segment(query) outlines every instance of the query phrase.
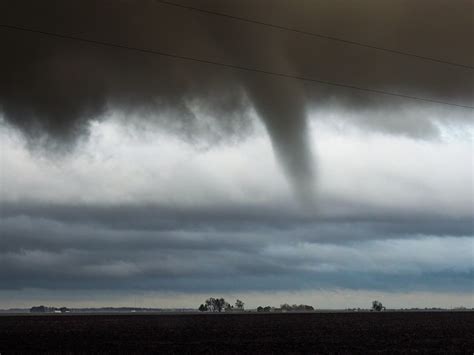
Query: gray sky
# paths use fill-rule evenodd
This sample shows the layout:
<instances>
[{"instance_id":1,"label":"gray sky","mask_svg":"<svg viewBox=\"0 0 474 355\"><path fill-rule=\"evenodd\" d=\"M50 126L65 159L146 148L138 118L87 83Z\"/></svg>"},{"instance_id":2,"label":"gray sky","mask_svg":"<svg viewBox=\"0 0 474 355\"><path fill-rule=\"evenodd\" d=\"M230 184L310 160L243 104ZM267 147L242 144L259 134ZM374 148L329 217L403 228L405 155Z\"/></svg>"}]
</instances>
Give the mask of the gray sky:
<instances>
[{"instance_id":1,"label":"gray sky","mask_svg":"<svg viewBox=\"0 0 474 355\"><path fill-rule=\"evenodd\" d=\"M51 38L36 34L0 29L0 36L9 49L0 60L3 79L0 84L0 307L29 306L38 303L86 305L194 306L209 296L241 297L252 307L260 304L305 303L324 308L368 306L374 297L391 306L473 306L474 210L472 110L264 76ZM472 106L473 70L361 48L196 13L147 1L58 2L8 1L0 6L1 22L55 32L266 69ZM270 4L264 0L238 2L201 1L196 6L410 52L472 66L472 46L465 46L472 32L472 17L465 14L473 5L465 0L446 7L444 1L390 2L363 1L357 8L336 1L318 4L277 1ZM422 13L432 16L428 28Z\"/></svg>"},{"instance_id":2,"label":"gray sky","mask_svg":"<svg viewBox=\"0 0 474 355\"><path fill-rule=\"evenodd\" d=\"M422 141L347 128L315 123L313 133L318 139L312 141L319 158L319 179L315 184L317 202L312 210L299 204L273 156L269 140L257 121L254 135L241 142L210 148L200 148L168 134L134 132L119 123L110 121L93 126L91 135L74 153L60 158L44 157L28 150L25 140L10 129L2 129L2 196L0 297L6 305L12 305L11 294L18 294L18 305L56 299L73 305L79 295L87 295L88 305L93 304L97 294L97 305L108 304L105 295L111 295L112 304L143 303L145 299L159 307L150 294L170 306L176 298L165 295L170 292L180 295L177 305L192 304L195 299L207 293L245 296L251 305L263 299L271 292L287 295L290 301L308 296L308 303L344 307L349 294L359 295L358 302L349 300L347 306L360 303L361 294L416 294L393 305L402 306L408 300L417 304L429 294L434 298L429 305L447 305L451 295L472 301L473 236L472 231L472 141L464 134L451 132L445 140ZM330 292L347 295L335 304L320 295Z\"/></svg>"}]
</instances>

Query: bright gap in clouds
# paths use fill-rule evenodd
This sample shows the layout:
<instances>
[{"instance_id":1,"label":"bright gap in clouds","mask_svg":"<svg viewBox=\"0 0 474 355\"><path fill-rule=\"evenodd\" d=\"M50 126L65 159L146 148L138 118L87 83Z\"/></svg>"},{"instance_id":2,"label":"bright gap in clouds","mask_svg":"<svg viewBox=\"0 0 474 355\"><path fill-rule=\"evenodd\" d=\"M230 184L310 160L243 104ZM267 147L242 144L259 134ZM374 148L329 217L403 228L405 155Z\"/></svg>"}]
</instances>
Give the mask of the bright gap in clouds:
<instances>
[{"instance_id":1,"label":"bright gap in clouds","mask_svg":"<svg viewBox=\"0 0 474 355\"><path fill-rule=\"evenodd\" d=\"M251 206L262 208L299 208L293 197L291 189L274 157L271 145L262 127L255 122L254 134L242 140L227 144L222 143L205 147L185 141L164 131L138 129L124 126L116 120L111 119L104 122L90 124L91 134L81 142L74 153L58 158L50 158L28 151L22 139L13 131L3 126L0 132L3 144L2 171L2 200L13 202L27 201L34 202L89 204L155 204L163 206L198 208L215 207ZM384 211L399 214L438 214L464 218L472 213L473 189L472 140L469 136L460 138L444 130L444 140L417 140L406 137L364 132L348 125L313 121L311 127L312 144L318 175L314 182L317 193L317 208L313 211L299 211L309 215L332 216L376 215Z\"/></svg>"}]
</instances>

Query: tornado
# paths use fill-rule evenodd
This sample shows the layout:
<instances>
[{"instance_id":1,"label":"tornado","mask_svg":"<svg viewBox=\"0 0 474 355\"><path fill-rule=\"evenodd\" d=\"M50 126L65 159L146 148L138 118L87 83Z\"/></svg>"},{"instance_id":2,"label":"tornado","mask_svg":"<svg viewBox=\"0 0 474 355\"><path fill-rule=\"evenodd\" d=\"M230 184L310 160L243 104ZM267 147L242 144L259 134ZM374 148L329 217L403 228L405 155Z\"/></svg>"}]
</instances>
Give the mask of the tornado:
<instances>
[{"instance_id":1,"label":"tornado","mask_svg":"<svg viewBox=\"0 0 474 355\"><path fill-rule=\"evenodd\" d=\"M260 77L246 81L246 89L255 110L262 121L269 135L274 153L285 174L298 201L308 207L314 202L315 169L309 138L306 107L303 92L295 82L279 78L268 78Z\"/></svg>"}]
</instances>

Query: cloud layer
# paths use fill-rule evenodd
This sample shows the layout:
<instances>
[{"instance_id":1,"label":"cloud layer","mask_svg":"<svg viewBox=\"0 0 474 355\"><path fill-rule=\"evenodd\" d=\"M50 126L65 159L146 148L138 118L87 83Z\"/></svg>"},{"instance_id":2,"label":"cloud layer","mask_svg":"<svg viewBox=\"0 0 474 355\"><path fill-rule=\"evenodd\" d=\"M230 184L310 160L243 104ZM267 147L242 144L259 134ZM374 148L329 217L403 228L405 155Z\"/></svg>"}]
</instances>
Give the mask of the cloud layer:
<instances>
[{"instance_id":1,"label":"cloud layer","mask_svg":"<svg viewBox=\"0 0 474 355\"><path fill-rule=\"evenodd\" d=\"M294 200L290 189L272 157L272 149L262 126L254 122L254 135L239 143L221 145L218 149L189 144L165 132L148 130L146 135L126 127L118 118L92 125L90 137L82 142L74 155L53 159L31 153L22 137L4 125L2 129L2 158L1 283L3 291L30 289L92 290L125 294L133 290L188 293L219 292L227 293L302 290L377 290L381 292L438 292L466 293L472 289L473 224L472 215L472 144L468 135L448 131L452 140L419 141L408 138L366 133L349 126L317 122L311 124L313 150L320 152L321 176L314 186L321 196L313 210L303 209Z\"/></svg>"}]
</instances>

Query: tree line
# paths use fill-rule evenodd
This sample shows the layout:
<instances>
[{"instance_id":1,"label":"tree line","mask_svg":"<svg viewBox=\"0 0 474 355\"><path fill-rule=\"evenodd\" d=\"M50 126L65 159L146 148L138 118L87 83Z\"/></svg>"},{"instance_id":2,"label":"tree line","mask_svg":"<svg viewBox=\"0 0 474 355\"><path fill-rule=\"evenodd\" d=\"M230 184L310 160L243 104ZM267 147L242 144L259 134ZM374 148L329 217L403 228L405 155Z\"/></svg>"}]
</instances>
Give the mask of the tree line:
<instances>
[{"instance_id":1,"label":"tree line","mask_svg":"<svg viewBox=\"0 0 474 355\"><path fill-rule=\"evenodd\" d=\"M55 307L48 307L46 306L43 305L39 306L34 306L30 308L30 312L33 313L66 313L70 312L70 309L66 307L59 307L61 308Z\"/></svg>"},{"instance_id":2,"label":"tree line","mask_svg":"<svg viewBox=\"0 0 474 355\"><path fill-rule=\"evenodd\" d=\"M234 305L232 305L223 298L214 298L212 297L207 299L199 306L198 310L202 312L219 312L244 311L244 302L238 299L236 301ZM313 306L302 304L298 305L296 304L290 305L286 303L279 306L281 307L261 306L256 307L256 312L310 312L315 310ZM378 311L376 312L382 311L386 309L380 301L374 300L372 303L371 311Z\"/></svg>"},{"instance_id":3,"label":"tree line","mask_svg":"<svg viewBox=\"0 0 474 355\"><path fill-rule=\"evenodd\" d=\"M290 305L285 303L285 304L280 305L280 307L273 307L267 306L263 307L261 306L257 307L257 312L283 312L300 311L298 312L307 311L313 311L315 310L313 306L303 304L297 305L298 304Z\"/></svg>"},{"instance_id":4,"label":"tree line","mask_svg":"<svg viewBox=\"0 0 474 355\"><path fill-rule=\"evenodd\" d=\"M241 300L237 299L234 305L229 304L224 298L215 298L211 297L211 298L206 299L204 303L199 306L199 311L204 312L219 312L226 311L224 312L235 311L244 311L244 304Z\"/></svg>"}]
</instances>

